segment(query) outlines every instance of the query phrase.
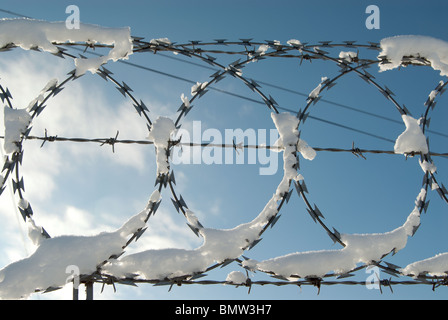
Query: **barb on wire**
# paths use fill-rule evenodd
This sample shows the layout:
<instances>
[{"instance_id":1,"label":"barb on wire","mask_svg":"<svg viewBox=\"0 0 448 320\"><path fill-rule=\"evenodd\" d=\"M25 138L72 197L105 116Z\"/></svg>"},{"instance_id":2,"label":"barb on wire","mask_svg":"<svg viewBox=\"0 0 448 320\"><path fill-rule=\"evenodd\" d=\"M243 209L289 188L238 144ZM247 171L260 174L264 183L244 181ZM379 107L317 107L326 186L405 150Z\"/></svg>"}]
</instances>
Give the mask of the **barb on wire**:
<instances>
[{"instance_id":1,"label":"barb on wire","mask_svg":"<svg viewBox=\"0 0 448 320\"><path fill-rule=\"evenodd\" d=\"M115 153L115 151L114 147L117 142L118 134L119 136L119 131L117 130L116 136L113 138L106 139L100 146L103 146L104 144L108 144L112 146L112 152Z\"/></svg>"}]
</instances>

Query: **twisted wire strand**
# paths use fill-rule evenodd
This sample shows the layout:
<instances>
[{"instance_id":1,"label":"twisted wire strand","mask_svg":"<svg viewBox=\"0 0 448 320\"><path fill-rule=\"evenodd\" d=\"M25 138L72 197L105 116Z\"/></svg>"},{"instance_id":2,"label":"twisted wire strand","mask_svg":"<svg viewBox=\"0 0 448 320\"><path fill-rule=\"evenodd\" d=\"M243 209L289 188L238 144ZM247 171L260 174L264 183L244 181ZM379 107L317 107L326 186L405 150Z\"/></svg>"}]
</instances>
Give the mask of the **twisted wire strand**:
<instances>
[{"instance_id":1,"label":"twisted wire strand","mask_svg":"<svg viewBox=\"0 0 448 320\"><path fill-rule=\"evenodd\" d=\"M41 148L48 142L66 142L89 143L97 143L101 146L105 145L126 144L149 145L153 145L154 141L146 140L118 139L118 136L106 138L91 138L69 137L62 137L57 135L53 136L46 135L44 136L34 136L30 135L24 138L26 140L35 140L42 141ZM281 149L277 146L261 145L254 145L244 144L236 142L235 144L201 143L174 141L174 147L185 147L220 148L243 149L263 149L279 151ZM383 154L403 156L392 150L364 149L352 146L352 148L317 147L315 146L310 146L316 151L351 153L356 156L366 158L362 156L367 153L376 154ZM448 153L439 153L430 151L427 155L439 157L448 157ZM409 153L409 158L418 155L417 153ZM0 139L4 139L4 136L0 136Z\"/></svg>"}]
</instances>

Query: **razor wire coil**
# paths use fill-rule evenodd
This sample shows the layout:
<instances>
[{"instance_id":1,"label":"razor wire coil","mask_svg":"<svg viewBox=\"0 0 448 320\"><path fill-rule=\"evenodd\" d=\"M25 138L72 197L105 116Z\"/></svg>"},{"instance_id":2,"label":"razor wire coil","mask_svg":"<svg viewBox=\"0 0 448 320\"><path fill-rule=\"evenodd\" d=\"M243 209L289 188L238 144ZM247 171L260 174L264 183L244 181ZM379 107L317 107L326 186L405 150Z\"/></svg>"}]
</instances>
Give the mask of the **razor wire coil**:
<instances>
[{"instance_id":1,"label":"razor wire coil","mask_svg":"<svg viewBox=\"0 0 448 320\"><path fill-rule=\"evenodd\" d=\"M244 77L241 71L248 63L270 59L297 59L300 65L305 61L326 61L336 64L340 69L337 75L322 82L318 97L308 97L306 106L297 112L298 128L304 123L314 107L319 101L325 89L329 90L336 85L336 81L349 74L355 74L381 93L402 116L410 114L405 106L399 104L393 93L389 88L378 83L366 69L373 65L388 63L386 56L376 59L363 59L358 56L361 49L380 51L379 43L358 44L354 41L346 41L339 43L328 41L322 41L317 44L300 44L282 45L274 41L257 42L252 39L241 39L237 41L229 41L225 39L217 39L211 42L193 41L179 44L158 40L148 42L139 37L133 37L134 53L149 53L169 52L199 60L217 69L210 77L211 79L197 90L188 101L188 107L184 101L178 109L179 114L175 121L176 127L180 127L183 120L193 107L193 103L207 93L211 87L227 76L236 78L252 91L268 109L275 113L279 113L280 106L270 94L266 94L263 87L256 80ZM133 241L136 241L144 234L146 227L135 232L123 247L123 251L98 264L97 272L90 275L83 275L83 282L96 282L104 285L148 283L157 285L208 284L226 284L240 286L267 285L281 286L286 285L312 285L319 288L323 285L359 285L365 282L340 280L373 264L392 276L405 277L396 266L382 260L365 264L342 275L331 273L321 278L306 278L302 280L293 281L273 272L266 272L280 281L249 281L245 284L234 284L227 281L197 280L213 269L235 262L240 264L243 260L239 257L217 263L200 272L167 279L143 279L135 277L118 278L102 272L102 266L111 260L116 260L124 253L124 249ZM46 142L62 142L98 143L111 146L113 152L115 144L131 144L152 145L152 141L142 140L118 140L119 132L112 138L64 138L57 135L40 137L30 135L30 126L18 143L19 150L5 158L2 172L3 180L0 188L3 192L7 180L11 177L14 193L17 193L19 203L27 202L27 206L20 205L19 209L24 220L31 218L34 214L24 195L25 185L20 171L23 154L23 140L42 140L42 148ZM326 225L323 214L310 199L310 193L304 182L289 181L303 201L311 218L323 228L333 242L345 246L337 229ZM110 71L103 66L96 72L100 77L114 85L117 89L132 105L150 129L153 124L148 109L142 100L137 99L128 85L117 80ZM175 209L186 217L187 202L176 190L174 175L172 168L169 174L156 176L156 188L159 192L166 188L170 190ZM446 285L446 277L418 275L416 279L399 281L381 280L379 284L392 290L392 285L428 284L435 288L441 285ZM63 90L65 85L79 78L73 70L65 80L47 91L45 98L31 108L31 120L39 117L49 99ZM60 50L54 55L73 59L77 56L66 52L71 47L90 49L97 47L107 48L111 46L86 43L54 43ZM365 158L364 153L396 154L392 151L360 149L353 144L351 149L325 148L313 147L316 151L339 152L350 152L355 156ZM438 180L434 172L424 172L423 189L427 192L432 184L440 187L436 189L443 201L448 202L446 188ZM423 131L428 130L430 110L434 109L436 99L445 89L447 82L441 82L435 89L436 95L426 102L426 111L422 119ZM335 48L354 48L358 50L357 55L350 62L333 56L320 48L328 50ZM281 209L290 199L293 189L283 194L277 208L277 213L266 223L259 236L275 224ZM170 146L167 150L167 157L171 149L180 146L189 147L197 146L206 147L237 148L236 144L199 144L170 141ZM403 57L402 65L430 66L430 62L421 57ZM0 85L1 98L9 108L13 108L12 96L8 89ZM447 156L447 153L428 152L427 154L418 154L410 153L409 156L419 155L422 161L432 162L431 156ZM239 56L239 59L229 64L221 64L216 56ZM426 193L417 205L420 213L427 210ZM154 203L149 212L145 222L156 212L159 203ZM242 148L273 148L272 146L246 145L238 145ZM258 238L246 246L244 250L250 249L259 242ZM2 51L10 51L16 47L12 44L0 49ZM265 46L269 48L262 52L256 50L256 46ZM297 149L294 155L297 159L296 165L300 166ZM43 235L49 239L50 235L42 228ZM56 288L47 288L43 291L50 291ZM298 274L290 278L301 278ZM327 278L336 278L333 282ZM236 51L233 46L241 48Z\"/></svg>"}]
</instances>

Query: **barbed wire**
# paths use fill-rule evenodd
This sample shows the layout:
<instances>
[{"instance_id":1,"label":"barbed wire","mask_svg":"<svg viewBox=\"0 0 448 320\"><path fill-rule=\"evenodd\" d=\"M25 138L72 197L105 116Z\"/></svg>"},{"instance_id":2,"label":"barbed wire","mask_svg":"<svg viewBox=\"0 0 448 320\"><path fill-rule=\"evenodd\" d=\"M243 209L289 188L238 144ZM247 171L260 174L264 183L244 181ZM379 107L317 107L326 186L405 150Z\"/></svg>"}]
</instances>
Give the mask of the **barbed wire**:
<instances>
[{"instance_id":1,"label":"barbed wire","mask_svg":"<svg viewBox=\"0 0 448 320\"><path fill-rule=\"evenodd\" d=\"M400 105L389 88L378 83L366 69L371 66L388 63L388 57L379 57L375 59L361 59L358 52L352 61L334 57L328 52L321 49L346 48L380 50L379 43L358 44L354 41L345 41L338 43L324 41L314 44L291 43L287 46L274 41L257 42L250 39L241 39L237 41L229 41L225 39L217 39L211 42L193 41L181 44L176 44L163 39L148 41L135 36L133 53L150 53L169 52L190 58L194 58L217 69L210 77L209 81L198 85L191 98L183 101L178 110L179 114L174 122L176 128L180 128L183 120L193 107L193 103L204 95L215 85L225 77L230 76L245 84L260 100L248 98L262 103L271 111L278 114L282 108L272 96L266 93L260 83L244 76L241 70L250 63L267 59L285 58L298 60L300 65L305 61L319 60L332 62L340 68L338 75L320 82L317 95L309 95L305 107L297 112L298 128L305 122L313 108L321 100L322 92L336 86L336 81L349 74L355 74L380 92L402 116L410 114L404 105ZM95 273L82 276L82 283L123 284L151 283L157 285L183 285L194 284L209 285L224 284L250 287L256 285L294 286L311 285L319 288L324 285L365 285L365 281L331 281L326 278L343 278L372 264L364 264L343 275L331 273L322 277L293 281L273 272L265 272L281 281L253 281L248 276L246 284L235 284L229 281L197 280L213 269L225 266L233 262L242 263L240 257L230 258L210 266L204 270L176 277L161 279L142 279L135 276L120 278L103 272L102 267L110 262L119 258L130 243L139 239L147 228L139 228L122 247L123 251L112 256L105 261L99 262ZM33 212L29 203L24 196L25 185L20 170L23 154L22 141L27 140L42 140L41 148L48 142L64 142L97 143L101 145L110 145L115 153L115 144L130 144L153 145L152 141L144 140L118 139L119 132L112 138L68 138L55 135L35 136L30 135L30 125L22 136L22 140L17 142L18 150L4 160L3 177L0 194L5 187L6 180L14 173L12 180L13 189L21 203L27 202L27 206L18 206L25 221L32 218ZM315 203L312 206L308 189L304 182L289 180L288 191L280 195L275 214L264 225L256 239L247 243L243 251L249 250L261 241L260 236L278 220L280 210L289 200L293 190L289 189L293 184L298 194L304 201L311 219L322 227L331 239L342 246L346 246L336 228L327 226L323 220L324 216ZM103 66L96 71L100 77L113 84L120 93L131 102L134 108L150 130L153 124L149 116L149 111L143 102L135 97L131 88L124 82L119 81ZM173 206L187 218L187 202L177 191L172 168L168 174L164 173L156 177L156 190L170 189ZM431 285L434 289L447 283L447 277L440 277L425 275L419 275L413 280L394 281L378 279L380 285L392 289L392 285ZM65 80L49 89L41 102L37 102L30 110L32 120L38 117L45 108L45 104L52 97L56 96L69 82L80 78L72 71ZM277 147L259 145L186 143L179 141L170 141L170 146L166 151L168 159L173 147L213 147L238 149L261 148L272 149ZM365 159L365 153L386 154L397 154L393 151L356 148L354 142L351 149L313 147L315 151L346 152ZM76 47L95 48L111 48L111 46L86 43L55 43L59 50L55 55L59 57L77 58L68 52L66 48ZM446 83L436 86L436 95L425 104L427 108L422 121L423 130L428 130L430 109L434 109L435 104L434 99L444 91ZM409 276L400 272L398 267L388 262L378 261L373 264L385 272L394 276ZM431 185L439 185L434 172L425 171L422 189L427 191ZM409 56L403 58L402 65L432 65L425 58ZM429 152L425 154L411 152L407 156L420 156L421 160L432 163L431 156L447 157L448 153L439 153ZM12 96L8 89L0 85L0 96L9 108L13 108ZM239 59L229 64L221 64L215 55L239 56ZM426 193L417 204L419 213L427 210ZM437 190L442 199L448 202L446 189L442 184ZM144 223L157 211L160 201L152 205ZM292 153L296 159L295 169L299 169L299 153L297 149ZM7 51L14 49L15 45L11 44L1 49ZM42 228L42 234L46 239L50 237L46 230ZM256 46L265 46L266 50L258 51ZM51 287L42 291L47 292L56 289ZM190 226L194 233L198 232L197 228ZM242 48L238 50L232 49L234 45ZM291 274L291 278L301 278ZM226 48L218 50L217 46Z\"/></svg>"},{"instance_id":2,"label":"barbed wire","mask_svg":"<svg viewBox=\"0 0 448 320\"><path fill-rule=\"evenodd\" d=\"M119 144L155 145L153 141L147 140L119 139L118 140L119 130L115 136L116 137L102 138L91 138L69 137L51 136L47 135L47 130L45 130L45 136L32 136L32 135L25 137L25 140L35 140L42 141L41 148L48 142L67 142L90 143L96 143L101 145L99 146L108 145L112 146L112 150L114 153L114 145ZM221 143L199 143L175 141L173 147L190 147L229 148L237 150L240 149L263 149L279 151L282 149L278 146L262 145L254 145L244 144L241 142L235 142L231 144ZM367 153L376 154L384 154L402 156L393 150L360 149L359 147L355 147L353 142L351 149L345 148L323 147L310 146L316 151L323 151L332 152L351 153L356 156L365 159L367 158L363 155ZM439 157L448 157L448 153L429 152L427 155ZM410 152L407 157L413 157L419 155L418 153ZM0 139L4 139L4 136L0 135Z\"/></svg>"}]
</instances>

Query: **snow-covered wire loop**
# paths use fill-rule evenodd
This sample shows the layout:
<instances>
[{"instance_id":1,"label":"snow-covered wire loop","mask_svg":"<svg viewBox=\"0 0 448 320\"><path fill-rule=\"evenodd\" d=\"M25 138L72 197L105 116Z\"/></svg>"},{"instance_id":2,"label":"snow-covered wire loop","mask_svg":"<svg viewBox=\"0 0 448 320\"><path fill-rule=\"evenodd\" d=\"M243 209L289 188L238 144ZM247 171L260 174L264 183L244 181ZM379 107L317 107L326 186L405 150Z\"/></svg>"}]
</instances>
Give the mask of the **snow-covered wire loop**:
<instances>
[{"instance_id":1,"label":"snow-covered wire loop","mask_svg":"<svg viewBox=\"0 0 448 320\"><path fill-rule=\"evenodd\" d=\"M5 184L9 176L14 174L11 180L13 191L18 196L17 205L24 221L28 223L30 230L28 234L33 242L41 248L47 239L51 238L49 234L42 226L38 226L34 220L34 214L29 201L25 199L25 182L20 170L24 154L23 142L30 137L33 121L42 114L49 100L61 92L67 84L82 77L85 71L79 72L89 64L84 65L84 61L89 60L84 58L77 61L77 68L68 73L67 77L60 83L55 79L50 81L41 92L38 97L31 102L26 109L17 109L13 107L12 96L9 90L0 85L0 95L4 103L5 99L7 103L4 109L5 121L5 131L3 148L7 154L5 158L2 172L1 193L5 188ZM117 246L107 254L102 256L95 264L95 269L100 270L103 265L123 254L125 248L133 241L137 241L146 230L145 224L148 220L157 210L161 200L159 189L156 188L149 199L148 203L143 211L129 220L119 231L117 238L121 241L121 245ZM118 82L107 69L100 66L95 72L105 80L110 80L123 95L131 100L135 109L143 116L149 127L152 123L147 113L149 111L141 100L137 100L132 93L132 89L125 83ZM60 288L55 286L45 287L40 287L36 284L34 288L30 288L30 292L42 291L47 292ZM79 59L58 47L57 57ZM115 138L106 139L101 143L111 145L113 149L118 137L118 132ZM48 136L45 130L45 138L41 146L47 141L56 141L58 136ZM90 282L97 271L91 275L85 274L83 279ZM61 46L67 45L74 46L70 43L60 43ZM9 50L17 46L8 45ZM75 45L84 45L79 43ZM53 240L57 242L58 238Z\"/></svg>"},{"instance_id":2,"label":"snow-covered wire loop","mask_svg":"<svg viewBox=\"0 0 448 320\"><path fill-rule=\"evenodd\" d=\"M437 172L437 168L429 154L422 154L420 162L422 169L425 173L425 178L429 185L431 183L431 189L436 190L439 196L448 204L448 191L444 185L444 184L439 182L436 176ZM422 128L423 134L429 129L430 121L429 117L431 112L435 108L438 96L439 97L445 92L448 81L440 81L433 91L431 91L424 105L425 105L426 109L420 121ZM429 138L428 140L428 146L429 144Z\"/></svg>"}]
</instances>

